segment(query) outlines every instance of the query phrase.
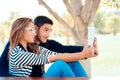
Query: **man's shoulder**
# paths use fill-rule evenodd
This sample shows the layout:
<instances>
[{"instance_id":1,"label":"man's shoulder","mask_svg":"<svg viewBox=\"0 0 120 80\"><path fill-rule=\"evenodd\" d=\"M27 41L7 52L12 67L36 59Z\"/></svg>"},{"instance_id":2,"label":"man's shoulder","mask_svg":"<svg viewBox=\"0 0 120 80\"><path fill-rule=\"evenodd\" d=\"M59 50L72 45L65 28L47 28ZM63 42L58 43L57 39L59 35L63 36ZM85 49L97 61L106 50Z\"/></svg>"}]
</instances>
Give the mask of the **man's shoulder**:
<instances>
[{"instance_id":1,"label":"man's shoulder","mask_svg":"<svg viewBox=\"0 0 120 80\"><path fill-rule=\"evenodd\" d=\"M56 40L50 39L48 40L46 41L48 42L58 42Z\"/></svg>"},{"instance_id":2,"label":"man's shoulder","mask_svg":"<svg viewBox=\"0 0 120 80\"><path fill-rule=\"evenodd\" d=\"M55 40L50 39L46 41L50 44L61 44L59 42Z\"/></svg>"}]
</instances>

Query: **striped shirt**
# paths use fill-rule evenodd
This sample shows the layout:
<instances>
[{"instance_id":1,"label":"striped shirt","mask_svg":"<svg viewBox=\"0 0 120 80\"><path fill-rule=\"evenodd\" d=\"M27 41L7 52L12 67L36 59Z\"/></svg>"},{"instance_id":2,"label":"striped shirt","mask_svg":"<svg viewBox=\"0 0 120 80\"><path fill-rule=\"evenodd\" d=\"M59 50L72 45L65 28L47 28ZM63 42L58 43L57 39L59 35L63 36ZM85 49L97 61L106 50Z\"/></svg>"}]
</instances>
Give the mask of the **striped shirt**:
<instances>
[{"instance_id":1,"label":"striped shirt","mask_svg":"<svg viewBox=\"0 0 120 80\"><path fill-rule=\"evenodd\" d=\"M31 52L27 52L19 45L14 48L13 49L10 53L9 66L9 73L14 76L30 76L30 75L32 71L32 65L41 65L50 63L48 57L50 55L56 55L59 53L54 52L40 46L39 47L39 48L41 52L40 54L36 54Z\"/></svg>"}]
</instances>

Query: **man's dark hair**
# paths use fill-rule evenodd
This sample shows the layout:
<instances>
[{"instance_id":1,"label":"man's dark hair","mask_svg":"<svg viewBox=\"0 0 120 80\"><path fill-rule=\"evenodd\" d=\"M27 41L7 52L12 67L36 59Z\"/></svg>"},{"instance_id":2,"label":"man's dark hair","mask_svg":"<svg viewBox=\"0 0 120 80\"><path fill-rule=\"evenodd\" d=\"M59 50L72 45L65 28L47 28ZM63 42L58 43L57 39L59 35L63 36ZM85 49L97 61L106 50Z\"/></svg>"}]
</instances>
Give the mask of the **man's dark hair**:
<instances>
[{"instance_id":1,"label":"man's dark hair","mask_svg":"<svg viewBox=\"0 0 120 80\"><path fill-rule=\"evenodd\" d=\"M49 24L53 25L53 21L47 17L45 16L37 16L34 20L34 24L38 27L40 27L46 23Z\"/></svg>"}]
</instances>

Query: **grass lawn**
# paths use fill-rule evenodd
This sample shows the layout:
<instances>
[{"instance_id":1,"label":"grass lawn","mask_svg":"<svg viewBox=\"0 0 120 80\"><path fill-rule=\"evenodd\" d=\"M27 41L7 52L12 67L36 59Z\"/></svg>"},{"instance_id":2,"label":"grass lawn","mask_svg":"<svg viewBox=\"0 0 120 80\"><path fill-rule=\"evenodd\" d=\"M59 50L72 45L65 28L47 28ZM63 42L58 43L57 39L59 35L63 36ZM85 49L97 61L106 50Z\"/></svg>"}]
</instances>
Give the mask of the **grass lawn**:
<instances>
[{"instance_id":1,"label":"grass lawn","mask_svg":"<svg viewBox=\"0 0 120 80\"><path fill-rule=\"evenodd\" d=\"M97 36L99 49L99 55L98 57L91 60L92 62L92 76L120 76L120 34L116 36L108 35Z\"/></svg>"}]
</instances>

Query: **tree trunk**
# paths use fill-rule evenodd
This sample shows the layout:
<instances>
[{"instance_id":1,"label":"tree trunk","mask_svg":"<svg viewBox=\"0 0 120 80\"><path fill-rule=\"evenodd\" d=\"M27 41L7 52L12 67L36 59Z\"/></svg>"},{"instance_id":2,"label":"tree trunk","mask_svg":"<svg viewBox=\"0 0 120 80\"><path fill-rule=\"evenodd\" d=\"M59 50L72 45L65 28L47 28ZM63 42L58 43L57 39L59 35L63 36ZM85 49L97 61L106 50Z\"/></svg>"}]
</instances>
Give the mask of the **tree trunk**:
<instances>
[{"instance_id":1,"label":"tree trunk","mask_svg":"<svg viewBox=\"0 0 120 80\"><path fill-rule=\"evenodd\" d=\"M99 4L100 0L85 0L85 4L83 4L81 0L63 0L64 3L68 11L72 17L74 22L72 23L74 23L73 27L71 26L67 23L55 12L43 1L45 0L38 0L39 4L41 4L48 10L50 14L54 16L58 22L60 22L66 29L67 30L70 32L72 36L75 41L76 45L83 45L84 43L87 39L87 28L89 25L95 14ZM86 71L87 71L88 75L91 76L91 72L90 59L85 60L81 61L84 66Z\"/></svg>"}]
</instances>

